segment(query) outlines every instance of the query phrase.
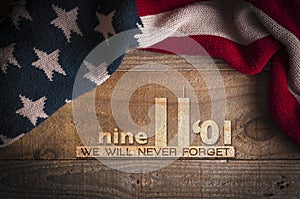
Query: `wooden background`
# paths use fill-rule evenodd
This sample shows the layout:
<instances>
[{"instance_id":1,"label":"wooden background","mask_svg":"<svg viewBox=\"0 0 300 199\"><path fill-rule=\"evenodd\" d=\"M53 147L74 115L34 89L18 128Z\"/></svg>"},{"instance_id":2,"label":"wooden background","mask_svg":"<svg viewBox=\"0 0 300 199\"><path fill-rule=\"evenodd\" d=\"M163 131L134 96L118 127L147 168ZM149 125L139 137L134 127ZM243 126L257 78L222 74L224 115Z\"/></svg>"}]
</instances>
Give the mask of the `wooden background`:
<instances>
[{"instance_id":1,"label":"wooden background","mask_svg":"<svg viewBox=\"0 0 300 199\"><path fill-rule=\"evenodd\" d=\"M265 69L260 75L254 76L243 75L233 70L224 61L216 59L215 62L220 70L226 89L226 101L227 113L226 118L232 120L233 137L232 142L236 149L236 157L232 159L178 160L166 167L149 173L135 174L114 170L94 159L76 159L75 147L82 145L76 129L72 115L72 103L65 105L45 122L25 136L8 147L0 148L0 198L300 198L300 147L291 142L287 137L277 130L272 122L268 113L266 98L269 70ZM101 99L95 104L99 107L96 111L100 122L108 129L115 126L109 107L112 90L119 79L134 66L146 63L159 63L174 67L174 72L178 71L189 80L195 89L202 106L208 111L210 106L206 88L203 82L183 59L178 56L139 51L132 51L127 54L121 67L112 77L97 89L97 98ZM173 95L154 85L140 89L136 94L136 101L132 101L133 106L132 111L136 118L145 118L141 120L136 120L137 123L147 121L142 109L134 108L134 104L139 104L145 95L152 97L165 95L171 97ZM1 2L0 12L2 16L7 15L8 8ZM205 59L201 59L201 63L209 64ZM175 101L171 101L171 106L175 106ZM203 114L204 118L209 117Z\"/></svg>"}]
</instances>

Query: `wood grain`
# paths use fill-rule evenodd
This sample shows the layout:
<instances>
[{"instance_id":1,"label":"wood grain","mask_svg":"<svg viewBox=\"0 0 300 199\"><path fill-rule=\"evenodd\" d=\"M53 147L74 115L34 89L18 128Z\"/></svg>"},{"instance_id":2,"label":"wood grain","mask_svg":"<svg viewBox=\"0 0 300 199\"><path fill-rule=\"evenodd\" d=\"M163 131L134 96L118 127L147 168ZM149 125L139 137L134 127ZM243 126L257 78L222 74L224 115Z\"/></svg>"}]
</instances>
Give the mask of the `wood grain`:
<instances>
[{"instance_id":1,"label":"wood grain","mask_svg":"<svg viewBox=\"0 0 300 199\"><path fill-rule=\"evenodd\" d=\"M277 130L270 117L267 106L267 89L269 72L267 69L257 76L252 76L244 75L230 68L226 63L221 60L216 60L216 64L220 70L220 73L223 78L226 92L226 119L232 121L232 145L236 147L236 159L300 159L300 148L293 143L283 134ZM0 149L0 159L75 159L75 147L81 145L81 141L76 130L72 114L72 108L71 104L67 104L58 111L44 123L22 138L10 146ZM169 72L170 76L174 73L178 72L190 82L197 95L202 112L199 119L205 120L210 119L210 113L211 105L207 86L201 77L195 75L195 70L183 59L174 55L168 55L139 51L132 51L126 55L123 63L118 71L113 74L111 78L102 85L98 87L96 94L96 112L100 123L103 128L107 130L112 131L116 126L110 107L111 103L111 95L118 81L135 66L146 63L158 63L168 65L175 68ZM170 131L177 131L177 98L167 89L158 85L151 84L139 88L132 96L130 110L134 121L140 125L148 124L149 118L147 114L151 105L153 105L155 97L168 97L169 109L170 118L168 122ZM148 75L159 74L156 70L141 71L135 72L141 77L146 79ZM211 63L205 57L197 60L194 58L195 62L198 62L209 68ZM125 89L119 92L119 99L122 101L129 91ZM209 76L213 76L215 72L209 71L201 71ZM92 94L88 93L80 97L84 100ZM178 93L183 88L178 84ZM171 80L173 84L177 85L176 81ZM200 144L196 137L195 142ZM130 88L130 82L127 87ZM89 108L83 108L89 110Z\"/></svg>"},{"instance_id":2,"label":"wood grain","mask_svg":"<svg viewBox=\"0 0 300 199\"><path fill-rule=\"evenodd\" d=\"M8 161L0 162L0 186L1 198L209 198L294 198L298 198L299 194L300 170L300 160L278 161L271 160L267 161L198 161L194 160L184 161L177 161L169 166L160 170L144 174L133 174L112 170L95 160L74 160L70 161ZM115 164L120 164L117 160Z\"/></svg>"}]
</instances>

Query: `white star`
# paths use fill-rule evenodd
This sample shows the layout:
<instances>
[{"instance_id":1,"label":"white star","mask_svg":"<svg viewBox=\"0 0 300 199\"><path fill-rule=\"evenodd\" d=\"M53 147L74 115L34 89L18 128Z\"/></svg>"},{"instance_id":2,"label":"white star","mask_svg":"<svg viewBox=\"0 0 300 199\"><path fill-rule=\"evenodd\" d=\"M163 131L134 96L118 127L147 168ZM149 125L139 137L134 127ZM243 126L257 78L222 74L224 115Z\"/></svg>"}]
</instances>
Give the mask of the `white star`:
<instances>
[{"instance_id":1,"label":"white star","mask_svg":"<svg viewBox=\"0 0 300 199\"><path fill-rule=\"evenodd\" d=\"M71 100L66 99L65 102L67 104L73 101Z\"/></svg>"},{"instance_id":2,"label":"white star","mask_svg":"<svg viewBox=\"0 0 300 199\"><path fill-rule=\"evenodd\" d=\"M48 116L44 111L45 100L47 100L47 98L45 97L43 97L36 101L31 101L30 99L20 95L20 99L22 102L24 106L24 107L16 111L16 113L20 115L29 119L31 123L35 126L37 122L38 118L47 118Z\"/></svg>"},{"instance_id":3,"label":"white star","mask_svg":"<svg viewBox=\"0 0 300 199\"><path fill-rule=\"evenodd\" d=\"M57 50L53 51L52 53L48 54L35 48L34 49L34 50L39 59L36 61L32 63L32 65L44 71L49 80L52 81L54 71L61 74L66 75L65 71L63 70L58 62L59 52L61 51Z\"/></svg>"},{"instance_id":4,"label":"white star","mask_svg":"<svg viewBox=\"0 0 300 199\"><path fill-rule=\"evenodd\" d=\"M13 23L17 29L19 29L19 25L21 18L26 19L31 21L33 20L29 13L28 12L25 7L26 3L26 1L22 0L19 1L14 3L13 6L12 13L9 15L12 20Z\"/></svg>"},{"instance_id":5,"label":"white star","mask_svg":"<svg viewBox=\"0 0 300 199\"><path fill-rule=\"evenodd\" d=\"M103 63L97 67L90 63L86 61L84 61L84 63L89 70L90 71L83 76L83 77L91 81L97 85L98 86L108 79L110 76L107 71L107 67L106 63Z\"/></svg>"},{"instance_id":6,"label":"white star","mask_svg":"<svg viewBox=\"0 0 300 199\"><path fill-rule=\"evenodd\" d=\"M58 17L51 21L50 23L63 31L64 34L67 39L68 42L70 42L72 32L76 33L79 35L83 36L76 22L78 13L78 9L77 7L68 12L65 10L56 6L52 5L52 6Z\"/></svg>"},{"instance_id":7,"label":"white star","mask_svg":"<svg viewBox=\"0 0 300 199\"><path fill-rule=\"evenodd\" d=\"M113 35L116 34L112 23L115 12L116 11L114 11L107 15L104 15L96 12L97 18L99 22L99 25L95 27L95 31L101 33L107 42L108 36L109 38L109 33Z\"/></svg>"},{"instance_id":8,"label":"white star","mask_svg":"<svg viewBox=\"0 0 300 199\"><path fill-rule=\"evenodd\" d=\"M14 65L20 68L21 67L16 59L13 54L15 49L15 44L11 44L11 45L3 49L0 48L0 65L3 72L6 73L8 65L9 64Z\"/></svg>"}]
</instances>

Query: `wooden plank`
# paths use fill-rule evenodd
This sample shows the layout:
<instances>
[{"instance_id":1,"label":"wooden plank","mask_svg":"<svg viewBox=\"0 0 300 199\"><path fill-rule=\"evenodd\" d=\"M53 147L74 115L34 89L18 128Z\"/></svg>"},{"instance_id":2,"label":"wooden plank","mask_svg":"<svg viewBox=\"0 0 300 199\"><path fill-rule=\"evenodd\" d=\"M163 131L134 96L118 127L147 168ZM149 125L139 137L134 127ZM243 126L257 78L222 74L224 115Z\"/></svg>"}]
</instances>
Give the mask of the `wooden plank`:
<instances>
[{"instance_id":1,"label":"wooden plank","mask_svg":"<svg viewBox=\"0 0 300 199\"><path fill-rule=\"evenodd\" d=\"M194 65L199 64L202 66L202 70L212 70L212 64L214 63L219 70L236 71L222 59L205 57L197 56L189 56L181 55L181 56L169 54L159 53L147 51L139 50L129 50L126 55L121 66L118 69L118 71L125 71L132 70L135 65L141 64L145 64L149 63L151 64L156 63L160 63L164 65L172 67L175 70L190 70L195 68L192 65L188 64L188 61ZM269 66L265 66L264 71L269 71Z\"/></svg>"},{"instance_id":2,"label":"wooden plank","mask_svg":"<svg viewBox=\"0 0 300 199\"><path fill-rule=\"evenodd\" d=\"M1 198L110 198L220 198L299 198L300 194L300 160L278 161L273 160L265 161L257 161L253 160L247 161L200 161L178 161L160 170L142 174L133 174L112 170L95 160L77 160L73 161L4 161L0 162L0 188ZM115 164L121 164L117 160ZM131 166L129 164L123 166Z\"/></svg>"},{"instance_id":3,"label":"wooden plank","mask_svg":"<svg viewBox=\"0 0 300 199\"><path fill-rule=\"evenodd\" d=\"M249 76L230 69L224 62L218 61L219 68L221 68L220 73L223 78L226 91L226 103L227 109L226 120L231 120L232 124L232 144L236 149L236 159L300 159L300 148L289 140L287 137L278 131L272 122L267 107L267 88L269 71L266 70L257 76ZM22 138L10 146L0 149L0 159L75 159L75 152L76 146L80 146L81 142L75 127L72 112L72 108L71 104L67 104L58 111L44 123ZM191 66L185 62L182 58L174 58L174 55L166 55L158 53L153 53L134 51L127 55L121 68L113 74L111 78L102 85L98 87L96 94L96 112L102 127L112 132L116 125L112 115L111 104L111 97L117 83L132 67L147 62L152 62L173 65L178 69L167 72L171 75L178 72L190 82L198 98L202 113L198 119L205 120L210 119L211 107L210 99L207 87L203 79L195 74L195 70L190 69L185 70ZM177 132L178 101L174 94L164 87L155 84L151 84L139 88L133 93L130 108L133 121L140 125L144 125L149 122L149 118L147 114L155 98L168 97L169 114L168 127L170 131ZM150 75L161 73L165 73L165 71L154 71L140 71L136 74L146 78ZM128 87L119 92L119 99L121 102L128 93L132 83L128 83ZM182 87L174 79L170 82L176 86L176 92L182 92ZM214 77L214 71L202 71L209 76ZM82 99L89 97L92 93L88 93L82 96ZM193 140L198 145L201 141L197 137ZM150 144L154 144L154 140L150 140ZM222 88L215 87L217 90ZM126 114L124 118L129 117Z\"/></svg>"}]
</instances>

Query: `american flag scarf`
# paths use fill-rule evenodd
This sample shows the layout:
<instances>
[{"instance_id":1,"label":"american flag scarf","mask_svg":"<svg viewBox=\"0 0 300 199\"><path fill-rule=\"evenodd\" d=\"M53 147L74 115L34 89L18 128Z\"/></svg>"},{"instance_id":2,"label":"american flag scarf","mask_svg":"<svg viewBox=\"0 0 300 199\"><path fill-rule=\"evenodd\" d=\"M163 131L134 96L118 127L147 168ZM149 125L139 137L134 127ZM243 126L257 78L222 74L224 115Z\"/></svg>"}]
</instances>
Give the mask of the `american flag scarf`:
<instances>
[{"instance_id":1,"label":"american flag scarf","mask_svg":"<svg viewBox=\"0 0 300 199\"><path fill-rule=\"evenodd\" d=\"M269 109L273 119L280 130L300 145L300 26L300 1L294 0L285 1L281 0L249 0L245 1L231 0L213 0L209 1L199 0L109 0L49 0L37 1L21 0L12 3L12 12L0 25L0 81L1 93L0 108L1 112L0 135L0 146L6 146L21 137L44 121L72 98L72 89L76 75L87 54L101 42L108 41L111 36L127 30L138 28L139 32L128 36L129 45L126 41L120 41L120 48L138 48L158 51L157 46L163 44L184 55L198 55L188 44L187 36L192 38L206 49L210 56L224 59L235 69L243 73L252 75L260 73L269 62L271 70L269 86ZM99 84L107 79L117 68L121 64L122 56L109 66L103 65L98 66L98 73L94 75L97 81L86 78L87 84ZM95 66L87 64L87 72L94 72ZM182 32L185 36L173 34L177 31ZM166 31L154 31L153 27L159 28Z\"/></svg>"}]
</instances>

